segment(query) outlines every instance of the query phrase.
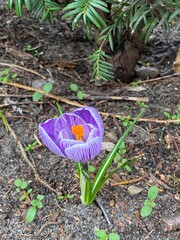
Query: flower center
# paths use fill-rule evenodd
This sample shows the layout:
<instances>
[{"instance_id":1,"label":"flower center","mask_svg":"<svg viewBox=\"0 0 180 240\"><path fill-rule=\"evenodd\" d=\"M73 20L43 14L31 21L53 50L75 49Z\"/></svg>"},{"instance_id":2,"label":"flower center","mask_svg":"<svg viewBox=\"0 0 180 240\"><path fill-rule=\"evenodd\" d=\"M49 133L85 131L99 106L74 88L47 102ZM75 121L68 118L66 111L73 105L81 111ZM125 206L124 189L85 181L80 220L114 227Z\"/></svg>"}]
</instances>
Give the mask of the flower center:
<instances>
[{"instance_id":1,"label":"flower center","mask_svg":"<svg viewBox=\"0 0 180 240\"><path fill-rule=\"evenodd\" d=\"M77 126L72 126L71 130L72 134L74 134L76 138L76 140L78 140L83 141L83 137L85 133L84 134L84 129L82 125L75 125Z\"/></svg>"}]
</instances>

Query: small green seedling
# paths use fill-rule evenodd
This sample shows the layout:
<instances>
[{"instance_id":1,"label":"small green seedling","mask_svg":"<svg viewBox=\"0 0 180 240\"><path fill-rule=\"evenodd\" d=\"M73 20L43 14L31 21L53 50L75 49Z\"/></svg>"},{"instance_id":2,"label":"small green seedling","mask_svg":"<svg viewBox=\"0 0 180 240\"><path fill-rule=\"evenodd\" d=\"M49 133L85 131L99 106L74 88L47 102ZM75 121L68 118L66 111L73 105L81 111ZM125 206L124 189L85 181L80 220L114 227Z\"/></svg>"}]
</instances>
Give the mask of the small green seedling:
<instances>
[{"instance_id":1,"label":"small green seedling","mask_svg":"<svg viewBox=\"0 0 180 240\"><path fill-rule=\"evenodd\" d=\"M41 209L43 206L42 201L44 198L44 196L39 194L38 194L36 199L31 200L30 205L31 203L31 206L28 210L26 214L26 221L29 223L31 223L35 218L37 211L37 209Z\"/></svg>"},{"instance_id":2,"label":"small green seedling","mask_svg":"<svg viewBox=\"0 0 180 240\"><path fill-rule=\"evenodd\" d=\"M23 49L24 52L32 51L32 46L29 44L27 44Z\"/></svg>"},{"instance_id":3,"label":"small green seedling","mask_svg":"<svg viewBox=\"0 0 180 240\"><path fill-rule=\"evenodd\" d=\"M144 205L141 209L140 213L143 218L147 217L151 214L153 209L156 205L157 204L153 201L157 198L158 192L158 188L156 186L152 186L148 191L148 198L144 201Z\"/></svg>"},{"instance_id":4,"label":"small green seedling","mask_svg":"<svg viewBox=\"0 0 180 240\"><path fill-rule=\"evenodd\" d=\"M172 115L168 112L164 112L164 114L167 118L169 120L180 120L180 105L179 104L177 108L178 112L179 113ZM176 124L180 124L180 121L179 122Z\"/></svg>"},{"instance_id":5,"label":"small green seedling","mask_svg":"<svg viewBox=\"0 0 180 240\"><path fill-rule=\"evenodd\" d=\"M132 123L131 119L130 121L131 117L130 115L126 116L120 116L119 118L122 122L123 126L126 127Z\"/></svg>"},{"instance_id":6,"label":"small green seedling","mask_svg":"<svg viewBox=\"0 0 180 240\"><path fill-rule=\"evenodd\" d=\"M27 200L28 204L30 204L31 205L26 214L26 221L30 223L33 221L36 215L37 211L37 209L39 209L43 207L42 201L44 198L44 196L39 194L38 194L36 199L30 199L30 195L32 192L33 191L32 188L28 189L25 189L28 187L28 183L25 181L20 179L16 179L14 182L15 187L16 185L16 190L17 192L22 194L20 198L20 201L24 201Z\"/></svg>"},{"instance_id":7,"label":"small green seedling","mask_svg":"<svg viewBox=\"0 0 180 240\"><path fill-rule=\"evenodd\" d=\"M136 87L140 85L142 82L142 80L137 80L139 81L132 82L131 85L132 87Z\"/></svg>"},{"instance_id":8,"label":"small green seedling","mask_svg":"<svg viewBox=\"0 0 180 240\"><path fill-rule=\"evenodd\" d=\"M4 82L2 83L7 83L11 80L16 78L17 76L17 74L15 73L11 74L9 69L7 68L3 70L0 74L0 81Z\"/></svg>"},{"instance_id":9,"label":"small green seedling","mask_svg":"<svg viewBox=\"0 0 180 240\"><path fill-rule=\"evenodd\" d=\"M90 173L95 172L96 168L94 166L90 165L88 165L88 172Z\"/></svg>"},{"instance_id":10,"label":"small green seedling","mask_svg":"<svg viewBox=\"0 0 180 240\"><path fill-rule=\"evenodd\" d=\"M39 57L44 54L43 53L42 51L38 51L37 48L34 52L34 56L38 58L41 58Z\"/></svg>"},{"instance_id":11,"label":"small green seedling","mask_svg":"<svg viewBox=\"0 0 180 240\"><path fill-rule=\"evenodd\" d=\"M33 151L35 147L38 143L36 140L32 143L27 145L25 149L25 151Z\"/></svg>"},{"instance_id":12,"label":"small green seedling","mask_svg":"<svg viewBox=\"0 0 180 240\"><path fill-rule=\"evenodd\" d=\"M23 201L27 199L32 191L32 188L31 188L27 190L26 188L28 187L28 183L27 182L20 179L16 179L14 182L15 187L16 185L16 190L17 192L22 194L20 198L20 201Z\"/></svg>"},{"instance_id":13,"label":"small green seedling","mask_svg":"<svg viewBox=\"0 0 180 240\"><path fill-rule=\"evenodd\" d=\"M0 119L1 119L4 126L7 132L8 132L8 123L6 119L6 118L1 110L0 111Z\"/></svg>"},{"instance_id":14,"label":"small green seedling","mask_svg":"<svg viewBox=\"0 0 180 240\"><path fill-rule=\"evenodd\" d=\"M112 240L120 240L121 239L119 234L115 233L113 233L107 234L105 230L100 230L96 229L98 230L94 230L94 233L96 237L100 240L109 240L107 239Z\"/></svg>"},{"instance_id":15,"label":"small green seedling","mask_svg":"<svg viewBox=\"0 0 180 240\"><path fill-rule=\"evenodd\" d=\"M16 190L18 193L27 188L28 187L28 183L27 182L20 179L16 179L14 182L15 187L16 185Z\"/></svg>"},{"instance_id":16,"label":"small green seedling","mask_svg":"<svg viewBox=\"0 0 180 240\"><path fill-rule=\"evenodd\" d=\"M79 100L82 100L84 97L84 95L82 91L79 91L79 88L77 84L71 84L70 87L72 91L76 92L76 95Z\"/></svg>"},{"instance_id":17,"label":"small green seedling","mask_svg":"<svg viewBox=\"0 0 180 240\"><path fill-rule=\"evenodd\" d=\"M54 85L50 82L47 82L43 87L43 91L46 93L48 93L52 90L53 86ZM39 101L44 95L44 94L37 91L37 92L34 93L32 97L33 99L33 101Z\"/></svg>"},{"instance_id":18,"label":"small green seedling","mask_svg":"<svg viewBox=\"0 0 180 240\"><path fill-rule=\"evenodd\" d=\"M135 102L140 106L138 107L144 108L148 108L148 106L145 102L137 101Z\"/></svg>"},{"instance_id":19,"label":"small green seedling","mask_svg":"<svg viewBox=\"0 0 180 240\"><path fill-rule=\"evenodd\" d=\"M33 55L38 58L44 53L41 51L39 51L31 46L30 44L27 44L23 49L24 52L33 52Z\"/></svg>"},{"instance_id":20,"label":"small green seedling","mask_svg":"<svg viewBox=\"0 0 180 240\"><path fill-rule=\"evenodd\" d=\"M118 167L119 167L127 161L127 159L122 156L126 153L126 149L125 142L123 141L120 146L119 149L116 154L114 161L117 163L118 163ZM129 172L133 171L132 170L130 166L129 165L125 165L124 168Z\"/></svg>"},{"instance_id":21,"label":"small green seedling","mask_svg":"<svg viewBox=\"0 0 180 240\"><path fill-rule=\"evenodd\" d=\"M67 196L62 195L60 196L59 196L56 198L60 201L66 199L71 199L75 196L71 195L65 195Z\"/></svg>"}]
</instances>

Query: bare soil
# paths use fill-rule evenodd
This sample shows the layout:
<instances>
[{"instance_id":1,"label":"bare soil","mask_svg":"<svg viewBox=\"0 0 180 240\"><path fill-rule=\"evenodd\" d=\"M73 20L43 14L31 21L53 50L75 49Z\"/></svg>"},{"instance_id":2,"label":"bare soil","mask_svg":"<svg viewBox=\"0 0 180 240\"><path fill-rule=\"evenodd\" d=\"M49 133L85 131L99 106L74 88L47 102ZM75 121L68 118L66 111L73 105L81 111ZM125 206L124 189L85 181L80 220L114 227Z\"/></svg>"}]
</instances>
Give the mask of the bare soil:
<instances>
[{"instance_id":1,"label":"bare soil","mask_svg":"<svg viewBox=\"0 0 180 240\"><path fill-rule=\"evenodd\" d=\"M165 56L165 60L158 67L160 71L160 78L145 81L136 87L115 82L110 83L93 81L91 77L91 68L88 58L94 47L94 43L88 41L84 32L81 27L72 33L70 23L60 22L60 16L55 17L55 25L51 26L48 22L41 24L25 13L23 18L17 18L13 12L8 13L3 7L0 11L0 72L8 67L11 73L17 72L17 78L12 81L21 85L4 84L0 82L0 107L8 121L10 131L6 131L4 126L0 120L0 239L5 240L56 240L92 240L97 239L93 233L95 229L102 229L120 234L122 240L175 240L180 238L180 210L179 206L180 196L180 136L179 125L168 121L164 114L165 110L171 114L178 114L177 106L180 105L180 76L172 75L163 78L162 75L173 74L172 66L180 40L180 32L173 32L168 36L156 32L152 37L151 44L146 47L141 61L145 64L150 61L153 67ZM126 141L127 152L124 156L129 159L135 156L140 156L140 160L131 166L132 170L129 174L124 168L116 174L104 186L98 196L98 200L103 207L109 220L109 224L102 210L96 202L89 206L83 205L79 198L80 193L78 180L74 163L66 159L62 159L54 155L43 146L38 144L34 150L26 153L30 162L34 162L34 167L40 178L39 182L35 173L25 159L20 144L24 147L33 142L38 135L38 124L58 114L56 106L56 96L64 97L58 99L64 112L70 112L76 108L78 104L93 106L102 113L105 129L104 141L108 146L116 141L125 129L122 123L115 114L134 117L140 112L141 106L136 102L143 100L148 107L143 116L138 122ZM15 189L14 182L18 178L23 179L28 182L33 191L30 198L34 198L38 194L44 194L43 208L39 210L34 221L30 224L25 221L26 212L29 206L28 200L25 205L19 201L19 196ZM144 219L140 217L140 210L147 196L147 192L151 185L158 185L159 192L156 202L156 206L150 216ZM32 87L41 88L47 80L53 83L52 95L44 97L38 102L32 102ZM80 101L76 97L70 88L70 83L76 83L87 97ZM92 163L97 168L108 153L107 146ZM74 198L57 201L57 194L62 195L73 194ZM138 194L129 193L129 186L135 186L142 191ZM171 225L166 223L170 217L176 222ZM22 50L31 44L32 50L27 52ZM122 97L122 100L111 100L110 96ZM54 191L42 183L44 179ZM115 162L112 167L116 166Z\"/></svg>"}]
</instances>

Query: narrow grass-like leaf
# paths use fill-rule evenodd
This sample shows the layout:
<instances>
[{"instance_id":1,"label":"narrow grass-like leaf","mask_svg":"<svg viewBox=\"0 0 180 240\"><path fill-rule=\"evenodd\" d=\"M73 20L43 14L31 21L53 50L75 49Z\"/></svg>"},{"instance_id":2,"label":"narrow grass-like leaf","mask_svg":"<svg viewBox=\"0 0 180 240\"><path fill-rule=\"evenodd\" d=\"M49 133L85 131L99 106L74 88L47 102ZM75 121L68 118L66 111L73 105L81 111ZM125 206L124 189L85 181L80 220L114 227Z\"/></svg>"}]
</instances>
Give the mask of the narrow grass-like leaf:
<instances>
[{"instance_id":1,"label":"narrow grass-like leaf","mask_svg":"<svg viewBox=\"0 0 180 240\"><path fill-rule=\"evenodd\" d=\"M96 175L92 184L91 202L93 201L97 193L104 182L103 179L104 179L107 172L112 162L113 161L116 154L119 149L119 147L128 135L138 120L142 115L144 111L145 110L142 110L124 133L120 139L118 141L114 147L103 162L98 171Z\"/></svg>"},{"instance_id":2,"label":"narrow grass-like leaf","mask_svg":"<svg viewBox=\"0 0 180 240\"><path fill-rule=\"evenodd\" d=\"M8 131L8 123L5 116L1 110L0 111L0 119L1 119L4 126L6 130L7 133Z\"/></svg>"}]
</instances>

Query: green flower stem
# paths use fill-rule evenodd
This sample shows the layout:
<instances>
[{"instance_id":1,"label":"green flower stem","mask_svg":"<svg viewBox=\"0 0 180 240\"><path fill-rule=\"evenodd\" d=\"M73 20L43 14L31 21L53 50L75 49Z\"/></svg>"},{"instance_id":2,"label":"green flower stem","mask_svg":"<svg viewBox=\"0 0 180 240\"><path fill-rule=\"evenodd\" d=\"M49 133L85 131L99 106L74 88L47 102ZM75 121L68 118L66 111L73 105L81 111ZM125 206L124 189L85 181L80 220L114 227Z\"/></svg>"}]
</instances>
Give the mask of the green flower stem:
<instances>
[{"instance_id":1,"label":"green flower stem","mask_svg":"<svg viewBox=\"0 0 180 240\"><path fill-rule=\"evenodd\" d=\"M79 178L80 178L81 197L80 197L83 204L87 205L91 204L90 203L91 195L90 197L91 191L91 183L88 173L88 165L87 163L83 164L80 163L76 163L76 166Z\"/></svg>"},{"instance_id":2,"label":"green flower stem","mask_svg":"<svg viewBox=\"0 0 180 240\"><path fill-rule=\"evenodd\" d=\"M103 162L96 175L93 182L91 182L91 181L88 174L88 164L86 163L87 164L76 163L77 172L80 179L81 197L80 197L83 204L90 205L94 200L98 192L102 186L106 181L108 179L115 173L126 165L131 163L137 161L137 159L130 160L118 167L107 175L107 172L120 146L124 140L128 135L137 121L142 115L144 111L144 108L140 113L130 125L118 141L115 146L111 151Z\"/></svg>"}]
</instances>

